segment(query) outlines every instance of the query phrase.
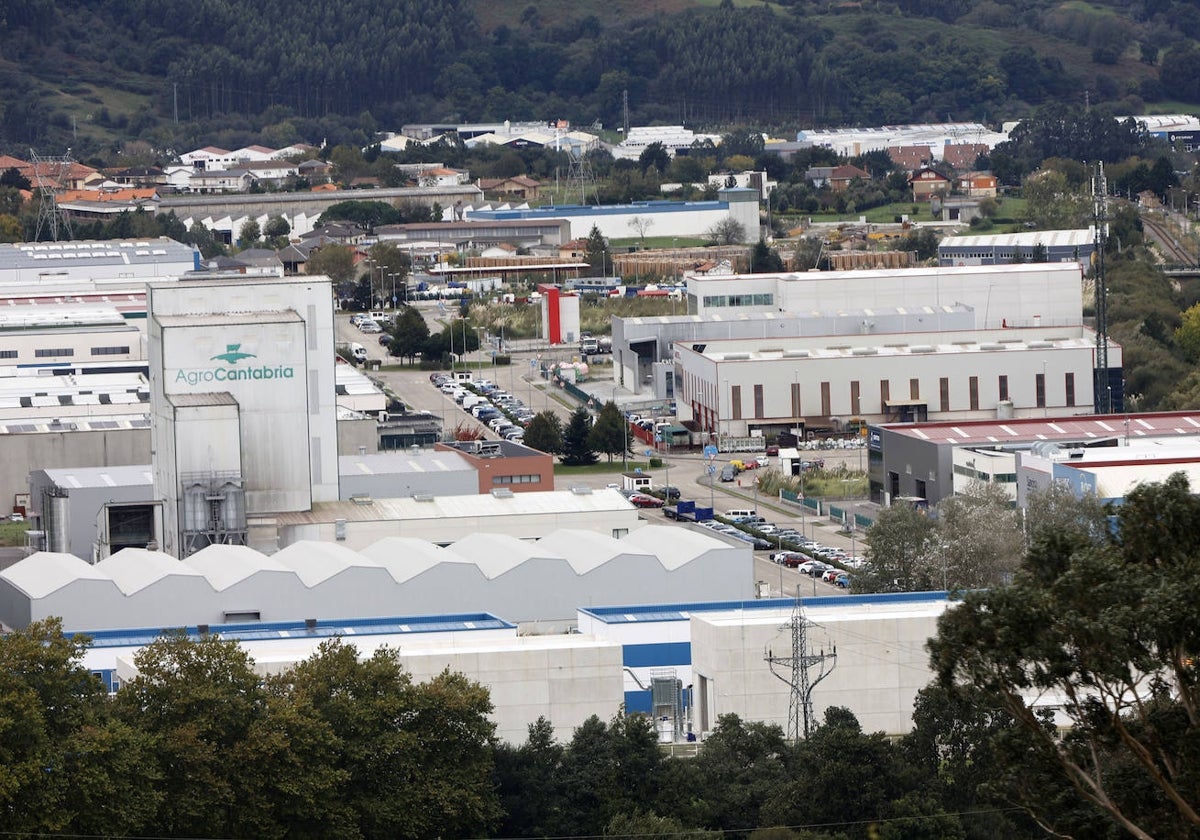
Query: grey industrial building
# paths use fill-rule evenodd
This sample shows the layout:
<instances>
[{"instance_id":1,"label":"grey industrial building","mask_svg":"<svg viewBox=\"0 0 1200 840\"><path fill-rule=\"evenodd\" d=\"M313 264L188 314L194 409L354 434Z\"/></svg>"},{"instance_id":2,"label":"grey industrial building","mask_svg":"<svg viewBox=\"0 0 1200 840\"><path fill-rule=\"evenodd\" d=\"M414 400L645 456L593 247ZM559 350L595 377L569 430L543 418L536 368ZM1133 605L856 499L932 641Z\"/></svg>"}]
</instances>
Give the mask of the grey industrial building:
<instances>
[{"instance_id":1,"label":"grey industrial building","mask_svg":"<svg viewBox=\"0 0 1200 840\"><path fill-rule=\"evenodd\" d=\"M1095 249L1095 230L1090 229L1030 231L1008 234L973 235L944 238L937 248L940 266L992 266L1034 261L1036 257L1046 263L1074 263L1088 267Z\"/></svg>"},{"instance_id":2,"label":"grey industrial building","mask_svg":"<svg viewBox=\"0 0 1200 840\"><path fill-rule=\"evenodd\" d=\"M901 499L932 506L975 480L1005 486L1015 503L1018 498L1016 453L1051 444L1065 450L1120 446L1132 436L1140 440L1191 441L1200 433L1200 413L1192 411L1145 414L1031 417L948 423L887 424L868 428L868 457L871 500L886 505Z\"/></svg>"},{"instance_id":3,"label":"grey industrial building","mask_svg":"<svg viewBox=\"0 0 1200 840\"><path fill-rule=\"evenodd\" d=\"M335 542L299 542L268 557L243 545L211 545L180 560L158 551L128 548L93 565L67 553L39 552L0 572L0 622L17 629L49 616L60 616L67 630L226 624L241 621L292 621L488 611L510 621L537 626L549 632L563 632L574 622L576 606L611 603L651 603L677 599L708 601L753 596L752 550L702 533L671 526L645 526L619 539L587 530L556 531L539 540L522 540L502 534L470 533L444 548L423 540L392 536L357 552Z\"/></svg>"}]
</instances>

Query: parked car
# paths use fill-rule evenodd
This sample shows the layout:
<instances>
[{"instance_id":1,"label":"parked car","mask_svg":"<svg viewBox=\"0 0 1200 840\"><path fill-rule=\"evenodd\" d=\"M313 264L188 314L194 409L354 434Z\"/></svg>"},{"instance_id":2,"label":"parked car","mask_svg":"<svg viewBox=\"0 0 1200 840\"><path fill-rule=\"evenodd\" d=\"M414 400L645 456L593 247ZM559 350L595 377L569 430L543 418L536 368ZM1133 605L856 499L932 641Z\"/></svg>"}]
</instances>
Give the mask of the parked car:
<instances>
[{"instance_id":1,"label":"parked car","mask_svg":"<svg viewBox=\"0 0 1200 840\"><path fill-rule=\"evenodd\" d=\"M776 445L770 445L766 447L766 456L779 456L779 447Z\"/></svg>"},{"instance_id":2,"label":"parked car","mask_svg":"<svg viewBox=\"0 0 1200 840\"><path fill-rule=\"evenodd\" d=\"M635 493L629 497L629 501L637 507L642 508L661 508L664 504L663 500L651 495L640 493Z\"/></svg>"},{"instance_id":3,"label":"parked car","mask_svg":"<svg viewBox=\"0 0 1200 840\"><path fill-rule=\"evenodd\" d=\"M681 492L677 486L665 485L656 489L669 501L675 501L681 499Z\"/></svg>"},{"instance_id":4,"label":"parked car","mask_svg":"<svg viewBox=\"0 0 1200 840\"><path fill-rule=\"evenodd\" d=\"M850 584L850 579L848 575L843 573L837 577L834 582L837 587L849 589Z\"/></svg>"},{"instance_id":5,"label":"parked car","mask_svg":"<svg viewBox=\"0 0 1200 840\"><path fill-rule=\"evenodd\" d=\"M797 568L800 564L808 559L806 555L797 552L789 551L777 552L771 556L773 561L789 568Z\"/></svg>"},{"instance_id":6,"label":"parked car","mask_svg":"<svg viewBox=\"0 0 1200 840\"><path fill-rule=\"evenodd\" d=\"M815 560L810 560L799 564L798 569L801 573L809 575L816 575L823 574L824 571L829 568L828 564Z\"/></svg>"},{"instance_id":7,"label":"parked car","mask_svg":"<svg viewBox=\"0 0 1200 840\"><path fill-rule=\"evenodd\" d=\"M737 473L733 466L729 465L725 465L721 470L719 476L720 482L731 482L736 479Z\"/></svg>"},{"instance_id":8,"label":"parked car","mask_svg":"<svg viewBox=\"0 0 1200 840\"><path fill-rule=\"evenodd\" d=\"M831 567L825 571L821 577L821 580L828 583L832 583L844 572L836 567Z\"/></svg>"}]
</instances>

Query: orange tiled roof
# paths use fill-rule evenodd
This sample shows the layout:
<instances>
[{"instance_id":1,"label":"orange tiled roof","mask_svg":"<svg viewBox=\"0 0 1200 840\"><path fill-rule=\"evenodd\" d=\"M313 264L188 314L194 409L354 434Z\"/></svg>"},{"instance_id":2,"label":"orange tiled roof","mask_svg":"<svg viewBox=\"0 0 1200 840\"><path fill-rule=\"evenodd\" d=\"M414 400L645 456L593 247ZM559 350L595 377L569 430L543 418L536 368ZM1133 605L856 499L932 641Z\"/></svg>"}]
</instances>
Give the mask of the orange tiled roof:
<instances>
[{"instance_id":1,"label":"orange tiled roof","mask_svg":"<svg viewBox=\"0 0 1200 840\"><path fill-rule=\"evenodd\" d=\"M157 190L153 188L130 188L115 190L68 190L58 196L58 201L129 202L157 198Z\"/></svg>"}]
</instances>

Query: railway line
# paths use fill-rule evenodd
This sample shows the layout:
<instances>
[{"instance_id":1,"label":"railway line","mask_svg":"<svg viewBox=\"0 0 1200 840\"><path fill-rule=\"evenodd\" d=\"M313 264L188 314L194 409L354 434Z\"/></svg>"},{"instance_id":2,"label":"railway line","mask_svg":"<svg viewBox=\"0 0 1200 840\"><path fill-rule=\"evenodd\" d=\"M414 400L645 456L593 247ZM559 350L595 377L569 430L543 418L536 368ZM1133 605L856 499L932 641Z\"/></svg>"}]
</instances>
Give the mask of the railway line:
<instances>
[{"instance_id":1,"label":"railway line","mask_svg":"<svg viewBox=\"0 0 1200 840\"><path fill-rule=\"evenodd\" d=\"M1194 266L1198 263L1196 255L1180 244L1177 237L1168 226L1158 221L1142 216L1143 229L1152 238L1162 251L1168 264Z\"/></svg>"}]
</instances>

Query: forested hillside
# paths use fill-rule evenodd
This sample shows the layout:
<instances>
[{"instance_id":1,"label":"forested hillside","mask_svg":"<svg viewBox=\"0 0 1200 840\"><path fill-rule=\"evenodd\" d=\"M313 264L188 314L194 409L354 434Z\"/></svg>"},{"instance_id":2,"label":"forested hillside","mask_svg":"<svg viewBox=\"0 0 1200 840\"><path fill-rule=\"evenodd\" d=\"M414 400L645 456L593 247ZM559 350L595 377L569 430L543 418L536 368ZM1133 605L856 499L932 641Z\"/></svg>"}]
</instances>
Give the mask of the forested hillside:
<instances>
[{"instance_id":1,"label":"forested hillside","mask_svg":"<svg viewBox=\"0 0 1200 840\"><path fill-rule=\"evenodd\" d=\"M577 124L620 125L626 90L633 123L684 122L704 129L748 125L785 132L813 126L929 120L1016 118L1043 101L1109 103L1116 112L1139 112L1149 107L1180 109L1200 100L1200 10L1181 0L998 3L991 0L901 0L857 3L660 0L632 3L471 0L318 0L301 6L270 0L248 5L219 0L0 0L0 76L6 88L0 141L9 152L34 144L51 152L70 145L79 157L103 153L122 141L142 139L157 149L183 148L230 133L230 140L366 142L374 130L413 121L566 118Z\"/></svg>"}]
</instances>

